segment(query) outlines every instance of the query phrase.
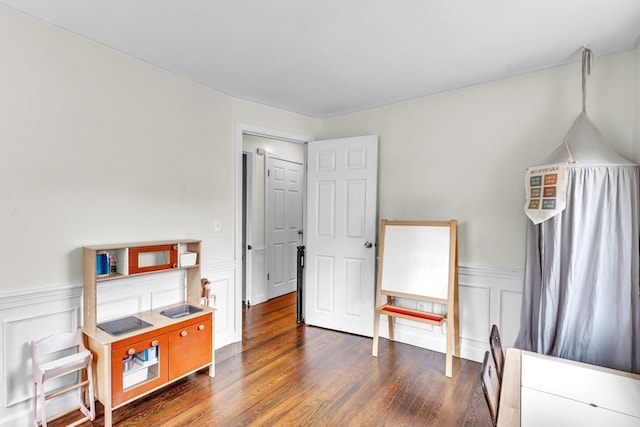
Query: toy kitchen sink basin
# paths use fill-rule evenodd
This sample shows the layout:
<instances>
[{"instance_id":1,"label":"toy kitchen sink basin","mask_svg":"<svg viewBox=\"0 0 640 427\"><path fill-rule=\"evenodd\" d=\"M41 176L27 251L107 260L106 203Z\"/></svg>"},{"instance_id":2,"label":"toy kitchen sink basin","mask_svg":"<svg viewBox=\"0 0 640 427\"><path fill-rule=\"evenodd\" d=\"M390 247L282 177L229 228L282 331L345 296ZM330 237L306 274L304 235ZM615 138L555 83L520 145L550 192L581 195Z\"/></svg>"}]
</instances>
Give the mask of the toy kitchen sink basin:
<instances>
[{"instance_id":1,"label":"toy kitchen sink basin","mask_svg":"<svg viewBox=\"0 0 640 427\"><path fill-rule=\"evenodd\" d=\"M189 304L186 304L164 310L159 313L173 319L182 317L186 316L203 311L203 309Z\"/></svg>"}]
</instances>

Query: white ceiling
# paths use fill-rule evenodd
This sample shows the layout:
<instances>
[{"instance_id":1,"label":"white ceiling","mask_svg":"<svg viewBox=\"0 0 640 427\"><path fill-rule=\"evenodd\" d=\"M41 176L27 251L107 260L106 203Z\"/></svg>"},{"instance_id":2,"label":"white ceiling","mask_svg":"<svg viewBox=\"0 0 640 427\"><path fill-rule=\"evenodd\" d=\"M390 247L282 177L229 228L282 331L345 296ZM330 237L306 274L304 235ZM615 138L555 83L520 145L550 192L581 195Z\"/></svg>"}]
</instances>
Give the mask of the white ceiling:
<instances>
[{"instance_id":1,"label":"white ceiling","mask_svg":"<svg viewBox=\"0 0 640 427\"><path fill-rule=\"evenodd\" d=\"M232 96L319 118L329 117L579 61L584 45L593 50L597 67L597 57L632 49L640 38L640 0L238 0L0 0L3 3Z\"/></svg>"}]
</instances>

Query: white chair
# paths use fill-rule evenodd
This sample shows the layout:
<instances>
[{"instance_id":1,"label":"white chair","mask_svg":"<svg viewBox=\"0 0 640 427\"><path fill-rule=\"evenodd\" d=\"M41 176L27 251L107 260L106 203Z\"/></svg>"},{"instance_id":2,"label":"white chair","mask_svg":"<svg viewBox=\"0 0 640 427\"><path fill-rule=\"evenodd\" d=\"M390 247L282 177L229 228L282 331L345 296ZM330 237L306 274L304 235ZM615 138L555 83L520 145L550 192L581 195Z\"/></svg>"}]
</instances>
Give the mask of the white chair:
<instances>
[{"instance_id":1,"label":"white chair","mask_svg":"<svg viewBox=\"0 0 640 427\"><path fill-rule=\"evenodd\" d=\"M46 427L48 422L61 417L75 410L79 409L85 417L69 425L75 426L87 421L92 421L95 417L95 410L92 368L92 353L86 349L83 343L82 333L79 328L76 332L56 334L31 343L33 374L33 422L35 427L41 426ZM63 413L47 418L46 409L46 400L59 396L75 389L78 389L79 402L77 406ZM45 393L45 382L54 378L69 374L78 372L79 378L77 383L67 387ZM41 424L37 421L38 407L39 400L41 415ZM83 387L86 387L88 401L85 405ZM86 370L86 377L81 376L83 368Z\"/></svg>"}]
</instances>

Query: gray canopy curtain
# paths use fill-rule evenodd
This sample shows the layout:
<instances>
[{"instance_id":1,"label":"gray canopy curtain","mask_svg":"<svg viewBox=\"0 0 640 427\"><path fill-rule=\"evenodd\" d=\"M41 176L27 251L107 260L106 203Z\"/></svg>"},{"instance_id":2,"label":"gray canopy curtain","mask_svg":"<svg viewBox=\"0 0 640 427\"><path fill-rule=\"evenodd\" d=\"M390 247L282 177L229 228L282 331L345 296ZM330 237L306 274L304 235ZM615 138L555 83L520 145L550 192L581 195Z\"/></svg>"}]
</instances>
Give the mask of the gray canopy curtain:
<instances>
[{"instance_id":1,"label":"gray canopy curtain","mask_svg":"<svg viewBox=\"0 0 640 427\"><path fill-rule=\"evenodd\" d=\"M583 110L574 123L563 143L539 165L566 162L566 208L559 214L538 224L528 221L527 248L520 331L515 344L519 348L640 374L640 282L639 275L640 253L640 167L634 165L606 146Z\"/></svg>"}]
</instances>

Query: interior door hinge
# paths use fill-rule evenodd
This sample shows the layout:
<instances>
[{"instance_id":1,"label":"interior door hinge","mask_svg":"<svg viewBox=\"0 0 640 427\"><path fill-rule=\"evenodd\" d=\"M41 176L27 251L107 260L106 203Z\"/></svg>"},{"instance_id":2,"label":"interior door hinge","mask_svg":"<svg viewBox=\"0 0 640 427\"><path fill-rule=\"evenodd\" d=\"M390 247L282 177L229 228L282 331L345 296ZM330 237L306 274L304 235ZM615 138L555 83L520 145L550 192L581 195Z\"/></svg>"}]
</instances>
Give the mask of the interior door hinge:
<instances>
[{"instance_id":1,"label":"interior door hinge","mask_svg":"<svg viewBox=\"0 0 640 427\"><path fill-rule=\"evenodd\" d=\"M270 276L268 272L267 274L267 280L271 279L270 278Z\"/></svg>"}]
</instances>

